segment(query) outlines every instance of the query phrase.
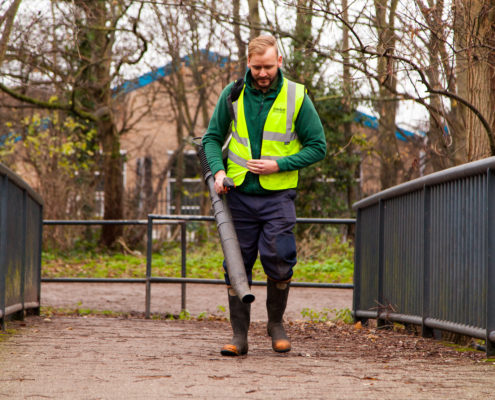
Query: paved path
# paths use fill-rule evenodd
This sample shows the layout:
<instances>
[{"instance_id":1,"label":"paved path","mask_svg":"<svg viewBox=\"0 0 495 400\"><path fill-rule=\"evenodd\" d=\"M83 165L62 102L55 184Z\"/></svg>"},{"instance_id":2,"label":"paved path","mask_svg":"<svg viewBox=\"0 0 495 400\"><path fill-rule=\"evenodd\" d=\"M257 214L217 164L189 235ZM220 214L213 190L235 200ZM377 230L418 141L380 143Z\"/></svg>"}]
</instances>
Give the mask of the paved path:
<instances>
[{"instance_id":1,"label":"paved path","mask_svg":"<svg viewBox=\"0 0 495 400\"><path fill-rule=\"evenodd\" d=\"M293 350L286 354L276 354L271 349L264 322L254 322L250 330L250 348L248 356L228 359L219 355L219 347L230 338L229 324L224 321L176 321L115 318L54 316L50 318L32 317L23 322L12 322L7 326L17 332L0 342L0 399L272 399L493 399L495 392L495 364L483 360L483 354L461 353L432 340L427 340L408 334L329 323L314 325L291 320L288 329L293 342ZM334 304L329 295L321 292L319 296ZM293 289L292 298L297 299L299 289ZM208 300L203 299L203 306L207 307Z\"/></svg>"}]
</instances>

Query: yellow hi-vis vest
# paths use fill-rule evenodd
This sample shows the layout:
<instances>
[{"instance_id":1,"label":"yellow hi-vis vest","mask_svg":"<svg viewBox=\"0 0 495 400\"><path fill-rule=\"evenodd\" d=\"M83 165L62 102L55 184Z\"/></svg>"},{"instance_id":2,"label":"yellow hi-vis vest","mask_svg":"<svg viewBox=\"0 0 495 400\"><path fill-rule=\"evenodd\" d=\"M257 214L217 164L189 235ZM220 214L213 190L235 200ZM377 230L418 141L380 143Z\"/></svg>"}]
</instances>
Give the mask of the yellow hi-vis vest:
<instances>
[{"instance_id":1,"label":"yellow hi-vis vest","mask_svg":"<svg viewBox=\"0 0 495 400\"><path fill-rule=\"evenodd\" d=\"M295 131L295 122L304 99L305 89L303 85L284 79L282 88L269 111L264 127L260 159L276 160L297 153L302 147ZM248 171L247 166L247 161L252 159L252 155L244 109L244 87L239 97L233 104L234 116L231 127L232 135L228 148L227 171L227 176L232 178L237 187L242 184ZM298 177L298 170L293 171L286 171L259 176L260 185L266 190L279 190L297 187Z\"/></svg>"}]
</instances>

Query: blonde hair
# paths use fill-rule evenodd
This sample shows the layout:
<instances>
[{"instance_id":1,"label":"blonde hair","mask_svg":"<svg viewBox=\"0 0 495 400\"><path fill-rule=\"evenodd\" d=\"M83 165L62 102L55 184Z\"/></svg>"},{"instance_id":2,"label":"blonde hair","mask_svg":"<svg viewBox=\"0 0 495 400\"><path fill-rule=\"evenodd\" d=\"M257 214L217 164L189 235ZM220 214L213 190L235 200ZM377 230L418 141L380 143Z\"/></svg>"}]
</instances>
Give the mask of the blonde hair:
<instances>
[{"instance_id":1,"label":"blonde hair","mask_svg":"<svg viewBox=\"0 0 495 400\"><path fill-rule=\"evenodd\" d=\"M278 58L278 49L276 40L273 36L269 35L261 35L249 41L248 48L248 58L255 54L259 55L263 55L269 47L274 47L276 51Z\"/></svg>"}]
</instances>

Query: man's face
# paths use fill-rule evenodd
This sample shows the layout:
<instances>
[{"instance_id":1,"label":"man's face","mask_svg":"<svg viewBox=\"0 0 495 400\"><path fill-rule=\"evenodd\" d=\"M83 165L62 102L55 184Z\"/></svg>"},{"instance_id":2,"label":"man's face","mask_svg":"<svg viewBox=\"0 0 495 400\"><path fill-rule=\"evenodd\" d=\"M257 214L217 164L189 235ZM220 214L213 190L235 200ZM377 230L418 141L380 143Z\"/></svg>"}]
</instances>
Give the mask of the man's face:
<instances>
[{"instance_id":1,"label":"man's face","mask_svg":"<svg viewBox=\"0 0 495 400\"><path fill-rule=\"evenodd\" d=\"M282 66L282 57L281 55L277 57L277 52L274 46L266 49L265 54L254 54L248 57L248 66L251 70L251 74L254 81L254 86L258 89L264 92L267 91L276 77L278 72L278 68Z\"/></svg>"}]
</instances>

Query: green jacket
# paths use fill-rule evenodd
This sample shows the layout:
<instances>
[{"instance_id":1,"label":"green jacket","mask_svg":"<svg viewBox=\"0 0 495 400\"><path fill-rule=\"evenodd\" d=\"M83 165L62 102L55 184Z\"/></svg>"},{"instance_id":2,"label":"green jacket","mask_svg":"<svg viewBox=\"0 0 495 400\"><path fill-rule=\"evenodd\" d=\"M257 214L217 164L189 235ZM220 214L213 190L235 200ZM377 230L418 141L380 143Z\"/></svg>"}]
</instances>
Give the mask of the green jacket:
<instances>
[{"instance_id":1,"label":"green jacket","mask_svg":"<svg viewBox=\"0 0 495 400\"><path fill-rule=\"evenodd\" d=\"M310 99L306 94L295 124L296 131L303 148L296 154L277 160L280 171L286 171L298 170L323 159L326 153L326 143L323 128L318 115ZM252 86L252 81L249 69L245 77L246 86L244 100L245 114L253 158L259 159L261 152L262 136L264 124L270 109L281 88L283 82L281 69L278 78L267 93L263 93ZM234 82L224 88L220 96L206 132L202 140L209 165L213 175L221 169L225 169L222 157L222 147L229 132L231 120L227 104L227 98ZM271 192L260 186L258 175L248 172L244 181L238 190L251 194L266 194Z\"/></svg>"}]
</instances>

